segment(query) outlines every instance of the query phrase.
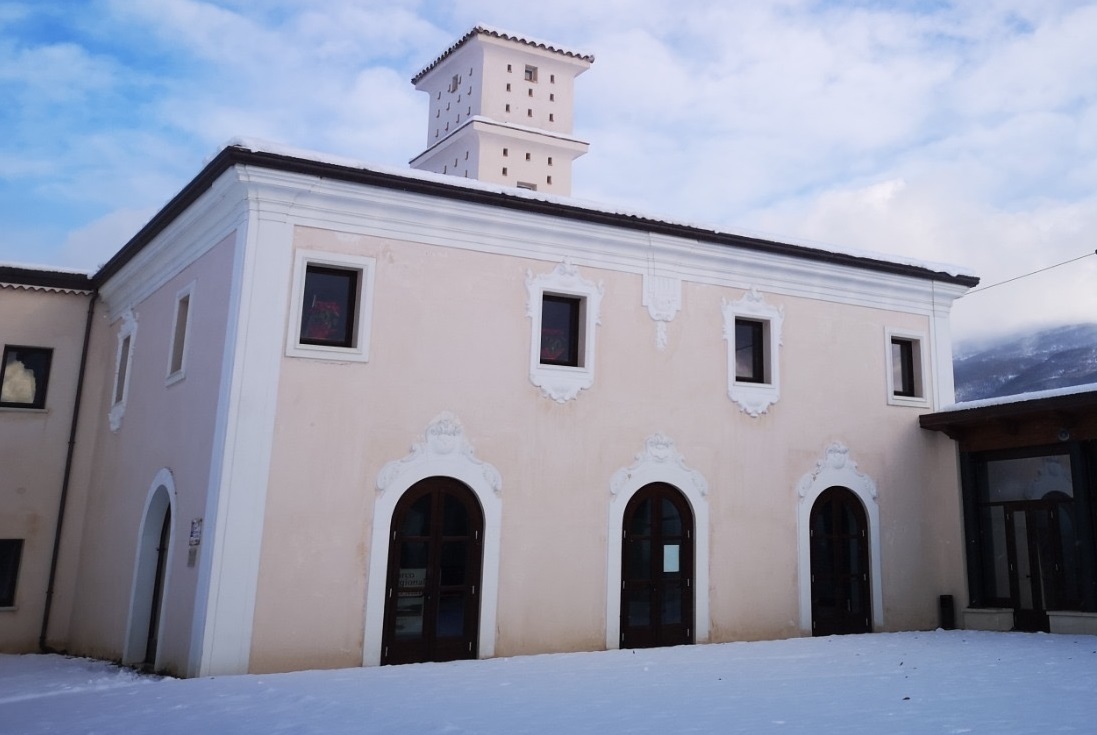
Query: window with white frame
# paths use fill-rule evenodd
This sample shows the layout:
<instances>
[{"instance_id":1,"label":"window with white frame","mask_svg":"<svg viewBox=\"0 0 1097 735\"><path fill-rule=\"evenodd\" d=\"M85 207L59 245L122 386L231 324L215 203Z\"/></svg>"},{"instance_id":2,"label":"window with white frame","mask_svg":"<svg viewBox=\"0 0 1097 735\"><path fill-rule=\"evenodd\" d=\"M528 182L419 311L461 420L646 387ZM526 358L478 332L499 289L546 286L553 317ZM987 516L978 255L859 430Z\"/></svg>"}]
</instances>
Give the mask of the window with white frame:
<instances>
[{"instance_id":1,"label":"window with white frame","mask_svg":"<svg viewBox=\"0 0 1097 735\"><path fill-rule=\"evenodd\" d=\"M734 302L724 301L722 309L724 320L724 336L728 344L728 395L744 412L755 418L766 412L780 397L780 373L779 350L782 342L783 308L770 304L752 287L744 296Z\"/></svg>"},{"instance_id":2,"label":"window with white frame","mask_svg":"<svg viewBox=\"0 0 1097 735\"><path fill-rule=\"evenodd\" d=\"M576 267L566 260L550 272L534 276L532 272L527 272L527 314L531 320L530 379L546 396L560 403L576 398L579 392L593 386L595 361L595 328L598 323L603 286L583 278Z\"/></svg>"},{"instance_id":3,"label":"window with white frame","mask_svg":"<svg viewBox=\"0 0 1097 735\"><path fill-rule=\"evenodd\" d=\"M108 415L111 430L116 431L120 428L122 419L124 415L130 387L134 350L137 328L137 322L132 310L127 310L122 316L121 325L118 331L115 370L112 391L111 408Z\"/></svg>"},{"instance_id":4,"label":"window with white frame","mask_svg":"<svg viewBox=\"0 0 1097 735\"><path fill-rule=\"evenodd\" d=\"M299 251L296 256L286 354L290 356L345 361L368 362L372 311L372 299L375 259L369 257L311 251Z\"/></svg>"},{"instance_id":5,"label":"window with white frame","mask_svg":"<svg viewBox=\"0 0 1097 735\"><path fill-rule=\"evenodd\" d=\"M168 365L167 382L172 383L182 380L185 376L186 359L192 300L193 288L195 284L191 283L181 290L176 296Z\"/></svg>"},{"instance_id":6,"label":"window with white frame","mask_svg":"<svg viewBox=\"0 0 1097 735\"><path fill-rule=\"evenodd\" d=\"M53 351L51 348L5 345L0 363L0 407L9 408L44 409Z\"/></svg>"},{"instance_id":7,"label":"window with white frame","mask_svg":"<svg viewBox=\"0 0 1097 735\"><path fill-rule=\"evenodd\" d=\"M926 381L925 345L924 334L888 329L886 333L886 363L888 394L888 404L895 405L927 406L929 402Z\"/></svg>"}]
</instances>

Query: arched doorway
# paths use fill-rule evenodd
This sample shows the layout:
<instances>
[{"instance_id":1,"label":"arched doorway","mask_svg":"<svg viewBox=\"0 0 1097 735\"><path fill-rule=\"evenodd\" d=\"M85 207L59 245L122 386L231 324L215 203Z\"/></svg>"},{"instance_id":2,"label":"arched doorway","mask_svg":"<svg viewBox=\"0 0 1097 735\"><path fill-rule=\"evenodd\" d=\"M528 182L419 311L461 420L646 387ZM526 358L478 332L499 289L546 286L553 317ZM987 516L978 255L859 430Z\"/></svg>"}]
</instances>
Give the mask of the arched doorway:
<instances>
[{"instance_id":1,"label":"arched doorway","mask_svg":"<svg viewBox=\"0 0 1097 735\"><path fill-rule=\"evenodd\" d=\"M818 636L872 632L872 602L869 578L869 530L865 511L858 497L846 487L830 487L821 493L812 506L809 525L810 545L812 635Z\"/></svg>"},{"instance_id":2,"label":"arched doorway","mask_svg":"<svg viewBox=\"0 0 1097 735\"><path fill-rule=\"evenodd\" d=\"M395 664L476 658L478 643L484 516L474 493L458 480L447 477L431 477L415 483L400 499L394 512L390 529L381 664Z\"/></svg>"},{"instance_id":3,"label":"arched doorway","mask_svg":"<svg viewBox=\"0 0 1097 735\"><path fill-rule=\"evenodd\" d=\"M151 669L157 667L157 656L160 650L166 594L169 584L171 561L172 524L173 520L171 497L174 490L170 473L162 469L152 487L138 538L127 635L123 655L123 664L138 664Z\"/></svg>"},{"instance_id":4,"label":"arched doorway","mask_svg":"<svg viewBox=\"0 0 1097 735\"><path fill-rule=\"evenodd\" d=\"M651 483L639 489L629 501L624 513L622 532L620 630L621 648L639 648L688 644L694 641L693 589L694 555L693 547L694 519L687 499L674 487L665 483Z\"/></svg>"}]
</instances>

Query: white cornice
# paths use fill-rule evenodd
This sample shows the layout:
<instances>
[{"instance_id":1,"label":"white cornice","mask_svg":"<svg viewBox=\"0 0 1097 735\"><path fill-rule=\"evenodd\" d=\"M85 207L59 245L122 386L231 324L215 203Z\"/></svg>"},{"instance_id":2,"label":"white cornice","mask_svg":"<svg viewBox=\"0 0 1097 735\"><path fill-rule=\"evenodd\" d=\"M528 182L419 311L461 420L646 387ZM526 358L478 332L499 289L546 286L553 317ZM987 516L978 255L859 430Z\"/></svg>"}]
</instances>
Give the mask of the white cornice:
<instances>
[{"instance_id":1,"label":"white cornice","mask_svg":"<svg viewBox=\"0 0 1097 735\"><path fill-rule=\"evenodd\" d=\"M682 238L494 206L381 188L258 167L240 166L258 197L287 207L294 224L496 254L502 254L556 263L568 257L575 265L642 274L654 271L690 282L747 290L753 286L766 293L927 315L944 310L968 288L958 284L859 268L848 265L739 248L696 239Z\"/></svg>"},{"instance_id":2,"label":"white cornice","mask_svg":"<svg viewBox=\"0 0 1097 735\"><path fill-rule=\"evenodd\" d=\"M273 218L299 225L556 263L568 258L574 265L642 275L654 273L684 281L746 291L753 287L765 293L925 315L946 315L953 301L967 290L964 285L779 254L508 208L371 186L243 164L226 171L209 190L100 287L112 321L124 310L137 304L246 221L248 211L254 209L261 218Z\"/></svg>"},{"instance_id":3,"label":"white cornice","mask_svg":"<svg viewBox=\"0 0 1097 735\"><path fill-rule=\"evenodd\" d=\"M166 227L148 244L100 286L100 296L108 308L108 316L112 322L128 309L133 308L173 277L208 251L235 229L246 222L248 193L232 170L228 170L216 180L204 194Z\"/></svg>"}]
</instances>

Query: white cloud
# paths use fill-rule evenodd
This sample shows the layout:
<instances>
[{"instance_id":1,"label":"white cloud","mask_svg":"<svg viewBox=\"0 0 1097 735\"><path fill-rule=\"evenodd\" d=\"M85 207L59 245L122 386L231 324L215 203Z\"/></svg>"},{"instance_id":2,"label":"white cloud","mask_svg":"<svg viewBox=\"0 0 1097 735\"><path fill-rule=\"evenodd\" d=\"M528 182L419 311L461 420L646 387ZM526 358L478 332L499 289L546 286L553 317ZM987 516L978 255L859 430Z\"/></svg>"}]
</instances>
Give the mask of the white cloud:
<instances>
[{"instance_id":1,"label":"white cloud","mask_svg":"<svg viewBox=\"0 0 1097 735\"><path fill-rule=\"evenodd\" d=\"M596 65L577 81L577 134L591 142L591 152L576 163L575 195L674 217L973 267L989 283L1091 250L1097 214L1097 57L1097 4L1069 0L987 0L981 3L815 2L716 3L709 0L540 0L457 0L449 4L379 0L164 1L153 3L106 0L82 12L63 42L0 35L0 85L23 85L30 106L12 115L23 137L18 145L0 141L0 200L13 210L32 200L49 213L80 218L58 255L71 265L102 261L197 171L203 158L231 136L250 136L401 166L424 146L426 100L410 86L410 76L478 21L596 53ZM963 333L1033 319L1095 317L1093 274L1086 262L958 302L956 328ZM1058 298L1038 297L1042 287Z\"/></svg>"},{"instance_id":2,"label":"white cloud","mask_svg":"<svg viewBox=\"0 0 1097 735\"><path fill-rule=\"evenodd\" d=\"M156 213L154 208L140 210L128 209L118 209L71 232L66 237L60 253L60 265L91 270L96 269L108 260Z\"/></svg>"}]
</instances>

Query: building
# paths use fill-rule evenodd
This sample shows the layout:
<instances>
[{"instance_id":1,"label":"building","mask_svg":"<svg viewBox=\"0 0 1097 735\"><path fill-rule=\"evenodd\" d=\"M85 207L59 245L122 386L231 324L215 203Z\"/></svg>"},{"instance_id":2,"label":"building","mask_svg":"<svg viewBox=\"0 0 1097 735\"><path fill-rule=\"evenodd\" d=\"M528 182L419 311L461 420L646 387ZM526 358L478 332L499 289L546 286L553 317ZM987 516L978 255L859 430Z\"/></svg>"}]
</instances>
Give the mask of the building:
<instances>
[{"instance_id":1,"label":"building","mask_svg":"<svg viewBox=\"0 0 1097 735\"><path fill-rule=\"evenodd\" d=\"M421 71L412 80L417 88L430 96L427 148L410 162L413 168L567 196L571 193L572 161L588 151L588 144L573 137L574 81L595 61L592 54L572 50L480 25L476 26Z\"/></svg>"},{"instance_id":2,"label":"building","mask_svg":"<svg viewBox=\"0 0 1097 735\"><path fill-rule=\"evenodd\" d=\"M918 418L923 428L942 432L957 441L960 454L969 606L964 612L965 626L975 628L1097 634L1097 390L1097 386L1086 386L964 403Z\"/></svg>"},{"instance_id":3,"label":"building","mask_svg":"<svg viewBox=\"0 0 1097 735\"><path fill-rule=\"evenodd\" d=\"M955 448L949 438L919 429L917 418L953 403L948 309L977 279L922 264L841 253L603 209L547 193L426 171L395 171L242 141L227 147L90 279L17 267L0 271L5 375L0 431L28 439L4 458L21 469L0 479L0 537L11 584L5 651L47 646L191 676L936 627L938 595L965 593ZM501 79L498 64L524 69L544 47L511 35L480 28L416 79L453 77L447 62L473 63L472 78ZM29 370L49 386L43 404L13 377ZM549 48L572 73L589 59ZM19 504L33 481L41 506Z\"/></svg>"}]
</instances>

